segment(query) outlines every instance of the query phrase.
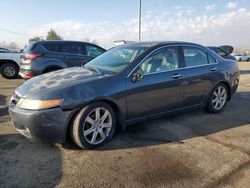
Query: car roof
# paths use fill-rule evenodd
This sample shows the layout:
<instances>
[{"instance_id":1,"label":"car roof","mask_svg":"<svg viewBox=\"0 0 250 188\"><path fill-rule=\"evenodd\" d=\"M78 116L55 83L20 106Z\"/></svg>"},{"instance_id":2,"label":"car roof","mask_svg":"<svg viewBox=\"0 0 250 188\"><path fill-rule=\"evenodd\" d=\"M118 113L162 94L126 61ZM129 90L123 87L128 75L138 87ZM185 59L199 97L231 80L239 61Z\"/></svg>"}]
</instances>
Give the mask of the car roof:
<instances>
[{"instance_id":1,"label":"car roof","mask_svg":"<svg viewBox=\"0 0 250 188\"><path fill-rule=\"evenodd\" d=\"M89 42L81 41L65 40L40 40L42 41L31 42L31 44L40 44L44 45L43 44L55 43L59 44L62 43L66 44L64 43L81 43L93 45L98 47L106 51L107 50L102 47L96 44Z\"/></svg>"},{"instance_id":2,"label":"car roof","mask_svg":"<svg viewBox=\"0 0 250 188\"><path fill-rule=\"evenodd\" d=\"M75 42L86 43L95 45L97 45L89 42L81 41L66 40L44 40L40 41L33 42L38 44L39 43L45 44L46 43L70 43Z\"/></svg>"},{"instance_id":3,"label":"car roof","mask_svg":"<svg viewBox=\"0 0 250 188\"><path fill-rule=\"evenodd\" d=\"M125 45L134 46L141 46L152 47L156 46L171 45L191 45L202 46L202 45L190 42L176 41L147 41L143 42L139 42L129 43Z\"/></svg>"}]
</instances>

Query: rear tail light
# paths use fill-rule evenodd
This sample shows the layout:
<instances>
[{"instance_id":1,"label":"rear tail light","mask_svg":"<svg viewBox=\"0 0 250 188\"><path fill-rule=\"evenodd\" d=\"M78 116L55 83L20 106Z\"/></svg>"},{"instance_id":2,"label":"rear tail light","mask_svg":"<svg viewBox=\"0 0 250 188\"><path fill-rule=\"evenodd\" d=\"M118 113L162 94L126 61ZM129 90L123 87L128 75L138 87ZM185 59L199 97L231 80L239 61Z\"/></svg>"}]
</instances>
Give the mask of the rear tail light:
<instances>
[{"instance_id":1,"label":"rear tail light","mask_svg":"<svg viewBox=\"0 0 250 188\"><path fill-rule=\"evenodd\" d=\"M43 56L43 54L33 53L29 54L25 54L23 57L24 60L31 62L37 58Z\"/></svg>"},{"instance_id":2,"label":"rear tail light","mask_svg":"<svg viewBox=\"0 0 250 188\"><path fill-rule=\"evenodd\" d=\"M25 73L25 78L32 78L33 76L33 74L31 73Z\"/></svg>"}]
</instances>

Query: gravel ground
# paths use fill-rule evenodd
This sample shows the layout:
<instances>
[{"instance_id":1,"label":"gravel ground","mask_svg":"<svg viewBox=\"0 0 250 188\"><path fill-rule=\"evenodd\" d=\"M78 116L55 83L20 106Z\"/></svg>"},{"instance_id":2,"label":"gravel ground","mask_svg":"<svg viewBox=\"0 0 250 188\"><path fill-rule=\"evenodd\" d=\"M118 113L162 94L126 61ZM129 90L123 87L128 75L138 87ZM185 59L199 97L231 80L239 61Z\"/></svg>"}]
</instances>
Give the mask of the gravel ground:
<instances>
[{"instance_id":1,"label":"gravel ground","mask_svg":"<svg viewBox=\"0 0 250 188\"><path fill-rule=\"evenodd\" d=\"M118 134L111 142L97 150L80 150L72 144L65 145L33 143L20 135L10 126L10 120L5 107L16 86L22 83L22 79L9 80L0 77L0 187L92 187L208 187L249 187L250 183L250 62L240 62L241 76L240 85L237 93L228 104L224 112L217 114L210 114L198 110L131 126L123 132Z\"/></svg>"}]
</instances>

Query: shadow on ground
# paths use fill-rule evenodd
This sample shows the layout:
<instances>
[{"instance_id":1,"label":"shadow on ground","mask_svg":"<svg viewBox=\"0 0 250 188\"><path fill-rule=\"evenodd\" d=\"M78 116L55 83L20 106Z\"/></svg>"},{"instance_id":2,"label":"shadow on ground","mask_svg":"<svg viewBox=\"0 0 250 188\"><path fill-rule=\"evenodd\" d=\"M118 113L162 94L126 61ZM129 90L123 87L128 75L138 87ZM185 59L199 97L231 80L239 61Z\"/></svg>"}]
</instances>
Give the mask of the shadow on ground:
<instances>
[{"instance_id":1,"label":"shadow on ground","mask_svg":"<svg viewBox=\"0 0 250 188\"><path fill-rule=\"evenodd\" d=\"M225 110L221 113L215 114L208 113L204 111L200 110L188 112L168 117L161 118L138 124L130 126L122 133L118 133L114 139L97 150L103 151L108 150L124 149L152 146L162 144L170 143L183 144L185 140L201 136L206 136L222 131L246 125L250 123L250 118L249 114L250 108L250 102L249 100L250 96L250 92L238 92L227 105ZM70 149L77 149L72 143L65 148Z\"/></svg>"},{"instance_id":2,"label":"shadow on ground","mask_svg":"<svg viewBox=\"0 0 250 188\"><path fill-rule=\"evenodd\" d=\"M242 70L241 69L240 74L250 74L250 70Z\"/></svg>"},{"instance_id":3,"label":"shadow on ground","mask_svg":"<svg viewBox=\"0 0 250 188\"><path fill-rule=\"evenodd\" d=\"M8 112L8 110L6 106L5 108L6 102L6 96L0 94L0 124L9 121Z\"/></svg>"},{"instance_id":4,"label":"shadow on ground","mask_svg":"<svg viewBox=\"0 0 250 188\"><path fill-rule=\"evenodd\" d=\"M1 94L0 95L0 106L6 105L6 96L5 96Z\"/></svg>"},{"instance_id":5,"label":"shadow on ground","mask_svg":"<svg viewBox=\"0 0 250 188\"><path fill-rule=\"evenodd\" d=\"M59 151L55 146L46 144L34 143L31 142L19 135L15 134L10 134L6 135L0 135L0 186L3 187L52 187L56 185L59 181L61 176L61 155Z\"/></svg>"}]
</instances>

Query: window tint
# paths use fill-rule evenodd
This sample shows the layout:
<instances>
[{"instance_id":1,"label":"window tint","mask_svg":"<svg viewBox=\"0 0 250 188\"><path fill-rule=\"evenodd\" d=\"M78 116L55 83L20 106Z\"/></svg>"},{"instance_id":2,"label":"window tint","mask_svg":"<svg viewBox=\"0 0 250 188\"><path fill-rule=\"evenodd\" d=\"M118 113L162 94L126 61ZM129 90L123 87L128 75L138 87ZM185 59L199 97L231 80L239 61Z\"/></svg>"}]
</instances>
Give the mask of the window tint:
<instances>
[{"instance_id":1,"label":"window tint","mask_svg":"<svg viewBox=\"0 0 250 188\"><path fill-rule=\"evenodd\" d=\"M84 46L80 43L64 43L62 47L62 53L67 53L74 54L85 55L85 51Z\"/></svg>"},{"instance_id":2,"label":"window tint","mask_svg":"<svg viewBox=\"0 0 250 188\"><path fill-rule=\"evenodd\" d=\"M164 71L177 69L179 60L178 59L178 51L176 47L172 47L170 48L166 48L158 51L153 54L143 62L140 66L141 69L144 73L145 74L151 73Z\"/></svg>"},{"instance_id":3,"label":"window tint","mask_svg":"<svg viewBox=\"0 0 250 188\"><path fill-rule=\"evenodd\" d=\"M59 42L61 43L46 43L42 45L49 51L53 52L66 53L73 54L86 55L86 52L84 46L80 43L65 43Z\"/></svg>"},{"instance_id":4,"label":"window tint","mask_svg":"<svg viewBox=\"0 0 250 188\"><path fill-rule=\"evenodd\" d=\"M203 65L209 64L208 60L207 53L202 50L198 48L192 47L183 47L183 50L185 62L186 67L190 67L194 66Z\"/></svg>"},{"instance_id":5,"label":"window tint","mask_svg":"<svg viewBox=\"0 0 250 188\"><path fill-rule=\"evenodd\" d=\"M99 48L96 46L89 44L85 44L86 51L88 56L94 56L95 57L100 55L105 52L103 49Z\"/></svg>"},{"instance_id":6,"label":"window tint","mask_svg":"<svg viewBox=\"0 0 250 188\"><path fill-rule=\"evenodd\" d=\"M48 51L55 52L62 52L62 47L60 43L46 43L42 45L44 46L43 47L47 49Z\"/></svg>"}]
</instances>

